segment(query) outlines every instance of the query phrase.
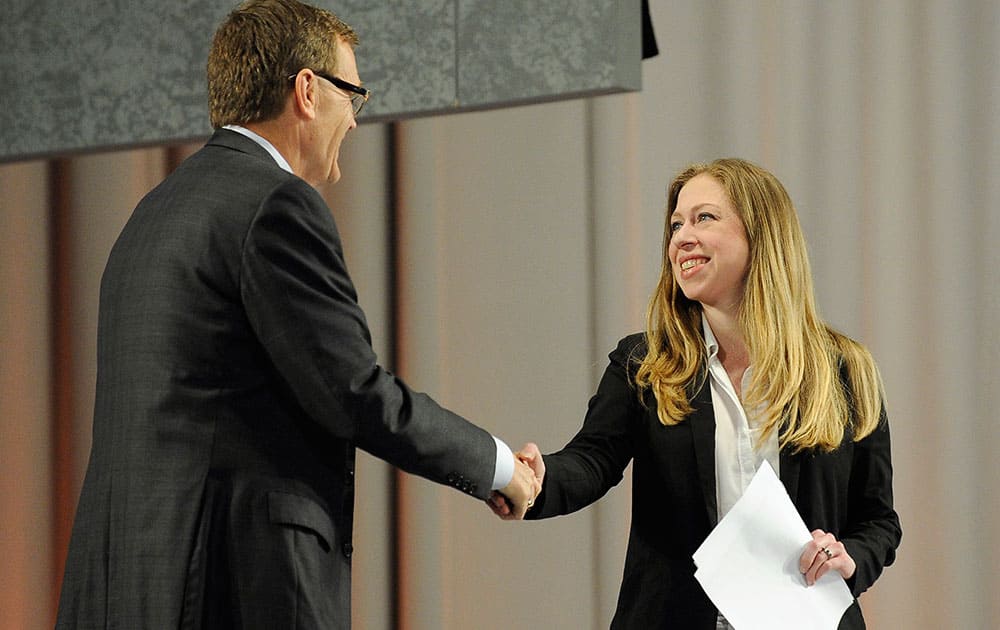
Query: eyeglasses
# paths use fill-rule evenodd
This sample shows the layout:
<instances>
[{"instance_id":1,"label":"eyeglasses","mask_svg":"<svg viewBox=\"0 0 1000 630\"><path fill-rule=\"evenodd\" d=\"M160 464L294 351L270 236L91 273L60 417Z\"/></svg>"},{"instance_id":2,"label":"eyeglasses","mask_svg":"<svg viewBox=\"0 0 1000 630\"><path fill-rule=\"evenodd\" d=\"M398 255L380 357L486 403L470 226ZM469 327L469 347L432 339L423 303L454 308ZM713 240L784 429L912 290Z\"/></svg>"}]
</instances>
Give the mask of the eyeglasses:
<instances>
[{"instance_id":1,"label":"eyeglasses","mask_svg":"<svg viewBox=\"0 0 1000 630\"><path fill-rule=\"evenodd\" d=\"M326 80L335 86L343 90L351 93L350 97L353 114L357 118L369 98L370 94L370 89L359 86L330 75L320 72L314 70L313 73L317 76ZM293 74L288 77L289 80L294 80L297 74Z\"/></svg>"}]
</instances>

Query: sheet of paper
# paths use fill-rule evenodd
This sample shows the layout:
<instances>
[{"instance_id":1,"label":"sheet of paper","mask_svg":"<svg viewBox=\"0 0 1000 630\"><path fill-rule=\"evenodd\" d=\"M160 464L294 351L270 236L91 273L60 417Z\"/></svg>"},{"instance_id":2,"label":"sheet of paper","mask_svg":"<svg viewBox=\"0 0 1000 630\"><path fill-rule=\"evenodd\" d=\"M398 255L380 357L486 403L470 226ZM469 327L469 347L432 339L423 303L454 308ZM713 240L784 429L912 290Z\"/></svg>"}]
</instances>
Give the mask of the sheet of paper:
<instances>
[{"instance_id":1,"label":"sheet of paper","mask_svg":"<svg viewBox=\"0 0 1000 630\"><path fill-rule=\"evenodd\" d=\"M736 630L798 630L803 628L836 629L844 612L854 599L843 579L837 572L829 572L809 588L798 568L798 561L805 545L813 539L772 467L765 461L758 470L744 494L693 555L697 569L694 575L715 605Z\"/></svg>"}]
</instances>

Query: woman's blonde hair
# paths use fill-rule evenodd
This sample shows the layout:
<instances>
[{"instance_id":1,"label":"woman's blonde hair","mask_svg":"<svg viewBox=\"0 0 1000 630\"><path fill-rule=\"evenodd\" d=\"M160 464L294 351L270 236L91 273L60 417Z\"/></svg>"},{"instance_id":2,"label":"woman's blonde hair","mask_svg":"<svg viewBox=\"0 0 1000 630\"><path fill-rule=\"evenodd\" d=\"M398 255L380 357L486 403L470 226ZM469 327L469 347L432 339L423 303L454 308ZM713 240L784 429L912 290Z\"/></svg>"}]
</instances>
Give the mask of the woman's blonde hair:
<instances>
[{"instance_id":1,"label":"woman's blonde hair","mask_svg":"<svg viewBox=\"0 0 1000 630\"><path fill-rule=\"evenodd\" d=\"M682 187L697 175L707 174L721 184L742 222L749 242L750 262L739 318L753 368L751 381L742 398L745 409L761 409L761 441L777 430L781 448L834 450L842 443L845 429L850 425L854 441L863 438L877 428L882 408L882 386L875 362L865 347L828 327L817 314L805 240L793 205L783 185L772 174L745 160L728 158L689 166L674 179L668 190L661 273L647 312L647 351L634 378L641 394L648 387L656 397L658 418L665 425L677 424L693 411L689 398L703 385L707 373L700 304L687 298L676 283L668 254L671 219ZM841 380L842 368L848 379Z\"/></svg>"}]
</instances>

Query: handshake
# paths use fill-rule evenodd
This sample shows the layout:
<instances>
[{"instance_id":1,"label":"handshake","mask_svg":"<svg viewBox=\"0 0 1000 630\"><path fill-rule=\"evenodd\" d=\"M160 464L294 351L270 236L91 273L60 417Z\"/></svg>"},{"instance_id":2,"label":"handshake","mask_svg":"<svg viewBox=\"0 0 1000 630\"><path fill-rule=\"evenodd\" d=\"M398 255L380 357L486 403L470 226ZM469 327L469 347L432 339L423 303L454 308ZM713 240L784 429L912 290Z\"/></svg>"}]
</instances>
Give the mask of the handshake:
<instances>
[{"instance_id":1,"label":"handshake","mask_svg":"<svg viewBox=\"0 0 1000 630\"><path fill-rule=\"evenodd\" d=\"M486 502L488 506L496 515L505 520L522 520L528 510L533 506L534 502L541 490L545 472L545 468L542 456L536 444L527 442L515 455L515 470L509 485L498 491L494 491Z\"/></svg>"}]
</instances>

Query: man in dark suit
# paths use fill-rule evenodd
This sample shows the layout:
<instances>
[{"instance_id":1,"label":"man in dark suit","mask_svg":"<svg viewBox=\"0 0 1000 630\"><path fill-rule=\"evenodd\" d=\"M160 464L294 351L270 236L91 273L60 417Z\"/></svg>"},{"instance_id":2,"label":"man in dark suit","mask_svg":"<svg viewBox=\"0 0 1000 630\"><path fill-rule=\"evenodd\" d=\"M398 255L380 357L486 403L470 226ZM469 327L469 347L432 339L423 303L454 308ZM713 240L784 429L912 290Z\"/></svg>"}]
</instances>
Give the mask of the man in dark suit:
<instances>
[{"instance_id":1,"label":"man in dark suit","mask_svg":"<svg viewBox=\"0 0 1000 630\"><path fill-rule=\"evenodd\" d=\"M92 451L72 535L57 621L58 628L349 628L355 447L359 447L403 469L485 500L496 489L509 499L514 516L521 517L541 487L532 473L500 440L413 390L377 365L331 212L314 186L339 179L338 150L368 95L359 78L354 53L356 34L333 14L290 0L258 0L237 8L217 30L208 62L210 113L216 131L208 143L140 202L112 250L102 281L98 341L98 377Z\"/></svg>"}]
</instances>

